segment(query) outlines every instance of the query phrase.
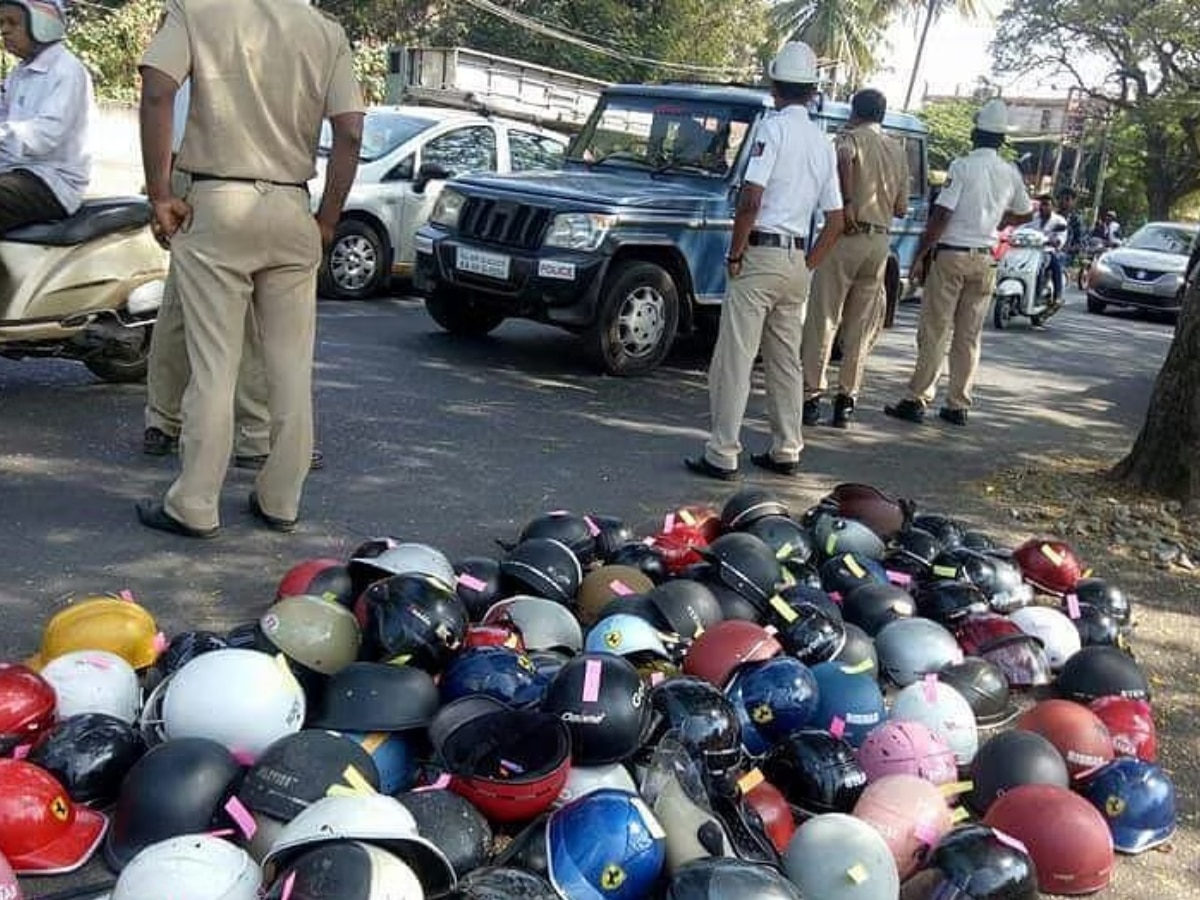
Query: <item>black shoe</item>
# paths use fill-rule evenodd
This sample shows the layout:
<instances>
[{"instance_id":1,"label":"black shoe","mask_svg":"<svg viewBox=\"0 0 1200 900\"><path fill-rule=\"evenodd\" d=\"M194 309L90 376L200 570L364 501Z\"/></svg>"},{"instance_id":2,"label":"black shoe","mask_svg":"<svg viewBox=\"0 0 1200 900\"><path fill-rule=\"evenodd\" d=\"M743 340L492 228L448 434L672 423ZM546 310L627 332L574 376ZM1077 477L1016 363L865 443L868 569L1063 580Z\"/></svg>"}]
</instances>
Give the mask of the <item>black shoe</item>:
<instances>
[{"instance_id":1,"label":"black shoe","mask_svg":"<svg viewBox=\"0 0 1200 900\"><path fill-rule=\"evenodd\" d=\"M848 428L850 420L853 415L856 404L853 398L845 394L839 394L836 398L834 404L833 415L831 423L833 427L843 429Z\"/></svg>"},{"instance_id":2,"label":"black shoe","mask_svg":"<svg viewBox=\"0 0 1200 900\"><path fill-rule=\"evenodd\" d=\"M752 454L750 460L756 466L777 475L789 476L794 475L800 470L800 461L781 462L774 459L768 451L760 454Z\"/></svg>"},{"instance_id":3,"label":"black shoe","mask_svg":"<svg viewBox=\"0 0 1200 900\"><path fill-rule=\"evenodd\" d=\"M939 418L951 424L958 426L966 426L968 423L968 411L965 409L954 409L947 407L943 407L938 411Z\"/></svg>"},{"instance_id":4,"label":"black shoe","mask_svg":"<svg viewBox=\"0 0 1200 900\"><path fill-rule=\"evenodd\" d=\"M139 521L145 526L149 528L180 536L203 539L214 538L219 533L219 528L201 529L194 528L176 519L167 512L161 503L151 500L141 500L136 503L136 511Z\"/></svg>"},{"instance_id":5,"label":"black shoe","mask_svg":"<svg viewBox=\"0 0 1200 900\"><path fill-rule=\"evenodd\" d=\"M819 396L804 401L802 415L802 424L805 426L814 426L819 424L821 416L821 401Z\"/></svg>"},{"instance_id":6,"label":"black shoe","mask_svg":"<svg viewBox=\"0 0 1200 900\"><path fill-rule=\"evenodd\" d=\"M258 519L270 529L282 533L293 533L297 525L297 519L286 519L268 514L264 511L259 503L256 493L249 494L248 508L252 515Z\"/></svg>"},{"instance_id":7,"label":"black shoe","mask_svg":"<svg viewBox=\"0 0 1200 900\"><path fill-rule=\"evenodd\" d=\"M923 405L911 399L904 399L893 405L884 406L885 415L917 424L923 423L925 418L925 409Z\"/></svg>"},{"instance_id":8,"label":"black shoe","mask_svg":"<svg viewBox=\"0 0 1200 900\"><path fill-rule=\"evenodd\" d=\"M234 457L234 466L238 468L257 471L262 469L266 462L268 455L238 455ZM310 471L322 469L324 465L323 453L318 449L314 449L311 456Z\"/></svg>"},{"instance_id":9,"label":"black shoe","mask_svg":"<svg viewBox=\"0 0 1200 900\"><path fill-rule=\"evenodd\" d=\"M178 437L169 435L157 427L151 427L144 430L142 451L145 455L158 456L166 456L178 452Z\"/></svg>"},{"instance_id":10,"label":"black shoe","mask_svg":"<svg viewBox=\"0 0 1200 900\"><path fill-rule=\"evenodd\" d=\"M727 469L713 465L703 456L693 458L684 458L684 464L688 470L697 474L723 481L733 481L738 479L739 475L737 468Z\"/></svg>"}]
</instances>

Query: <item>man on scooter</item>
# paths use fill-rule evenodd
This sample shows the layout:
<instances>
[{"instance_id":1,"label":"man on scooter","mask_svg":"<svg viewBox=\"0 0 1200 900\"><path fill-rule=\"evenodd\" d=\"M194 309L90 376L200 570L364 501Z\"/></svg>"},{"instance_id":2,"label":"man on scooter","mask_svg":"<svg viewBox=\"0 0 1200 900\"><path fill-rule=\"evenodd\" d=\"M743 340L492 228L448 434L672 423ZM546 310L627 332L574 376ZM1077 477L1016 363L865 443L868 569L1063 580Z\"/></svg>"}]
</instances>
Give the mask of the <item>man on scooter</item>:
<instances>
[{"instance_id":1,"label":"man on scooter","mask_svg":"<svg viewBox=\"0 0 1200 900\"><path fill-rule=\"evenodd\" d=\"M0 87L0 234L23 225L64 218L78 210L90 178L90 158L86 150L89 120L94 101L91 79L81 61L64 46L65 16L60 0L0 0L0 33L5 49L21 60Z\"/></svg>"},{"instance_id":2,"label":"man on scooter","mask_svg":"<svg viewBox=\"0 0 1200 900\"><path fill-rule=\"evenodd\" d=\"M1045 237L1048 256L1047 268L1053 284L1053 302L1056 306L1061 304L1064 285L1063 252L1065 248L1069 230L1068 220L1054 211L1053 199L1048 193L1038 196L1038 205L1033 218L1027 227L1041 231Z\"/></svg>"}]
</instances>

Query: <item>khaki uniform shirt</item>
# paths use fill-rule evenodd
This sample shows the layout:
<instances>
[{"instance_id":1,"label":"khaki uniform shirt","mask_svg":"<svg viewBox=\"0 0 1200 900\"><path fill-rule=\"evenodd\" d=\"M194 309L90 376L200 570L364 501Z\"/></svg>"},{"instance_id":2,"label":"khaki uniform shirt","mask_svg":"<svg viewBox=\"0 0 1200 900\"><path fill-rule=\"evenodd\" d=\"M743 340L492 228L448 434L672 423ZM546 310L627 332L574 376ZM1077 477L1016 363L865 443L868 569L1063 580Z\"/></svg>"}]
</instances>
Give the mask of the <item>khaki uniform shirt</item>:
<instances>
[{"instance_id":1,"label":"khaki uniform shirt","mask_svg":"<svg viewBox=\"0 0 1200 900\"><path fill-rule=\"evenodd\" d=\"M363 110L362 98L353 71L351 49L342 28L302 0L166 0L164 22L144 54L141 65L161 71L180 84L191 77L191 94L186 126L177 161L178 168L189 172L234 178L303 184L315 175L314 165L322 118Z\"/></svg>"},{"instance_id":2,"label":"khaki uniform shirt","mask_svg":"<svg viewBox=\"0 0 1200 900\"><path fill-rule=\"evenodd\" d=\"M853 207L856 221L881 228L890 229L897 200L906 203L908 195L909 169L904 149L900 142L885 134L877 123L865 123L843 130L835 140L838 158L851 158L854 169L852 196L845 198L848 205Z\"/></svg>"}]
</instances>

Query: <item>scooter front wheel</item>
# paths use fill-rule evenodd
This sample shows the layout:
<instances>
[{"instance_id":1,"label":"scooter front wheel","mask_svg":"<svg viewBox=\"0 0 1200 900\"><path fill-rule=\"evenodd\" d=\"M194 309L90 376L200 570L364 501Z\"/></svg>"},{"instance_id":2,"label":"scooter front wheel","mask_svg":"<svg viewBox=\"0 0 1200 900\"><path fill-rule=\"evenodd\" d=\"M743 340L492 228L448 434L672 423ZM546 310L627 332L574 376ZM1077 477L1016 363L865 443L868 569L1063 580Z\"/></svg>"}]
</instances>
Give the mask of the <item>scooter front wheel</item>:
<instances>
[{"instance_id":1,"label":"scooter front wheel","mask_svg":"<svg viewBox=\"0 0 1200 900\"><path fill-rule=\"evenodd\" d=\"M82 361L91 372L106 382L115 383L134 383L144 381L147 375L148 361L153 326L146 326L136 329L134 340L108 342L101 351L83 357Z\"/></svg>"},{"instance_id":2,"label":"scooter front wheel","mask_svg":"<svg viewBox=\"0 0 1200 900\"><path fill-rule=\"evenodd\" d=\"M993 323L995 328L1001 330L1005 329L1012 317L1012 306L1010 300L1003 296L997 296L994 301L993 314Z\"/></svg>"}]
</instances>

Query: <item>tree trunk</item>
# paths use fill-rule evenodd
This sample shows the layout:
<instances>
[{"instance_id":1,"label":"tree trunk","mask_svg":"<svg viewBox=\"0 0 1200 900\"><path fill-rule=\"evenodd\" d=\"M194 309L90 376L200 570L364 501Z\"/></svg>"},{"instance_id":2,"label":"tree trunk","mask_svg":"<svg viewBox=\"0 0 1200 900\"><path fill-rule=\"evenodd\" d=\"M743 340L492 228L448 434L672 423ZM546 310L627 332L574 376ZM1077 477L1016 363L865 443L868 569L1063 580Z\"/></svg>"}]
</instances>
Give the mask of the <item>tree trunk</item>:
<instances>
[{"instance_id":1,"label":"tree trunk","mask_svg":"<svg viewBox=\"0 0 1200 900\"><path fill-rule=\"evenodd\" d=\"M1200 277L1192 285L1184 302L1173 341L1157 379L1144 423L1131 451L1113 470L1112 475L1127 484L1181 501L1191 512L1200 507Z\"/></svg>"}]
</instances>

